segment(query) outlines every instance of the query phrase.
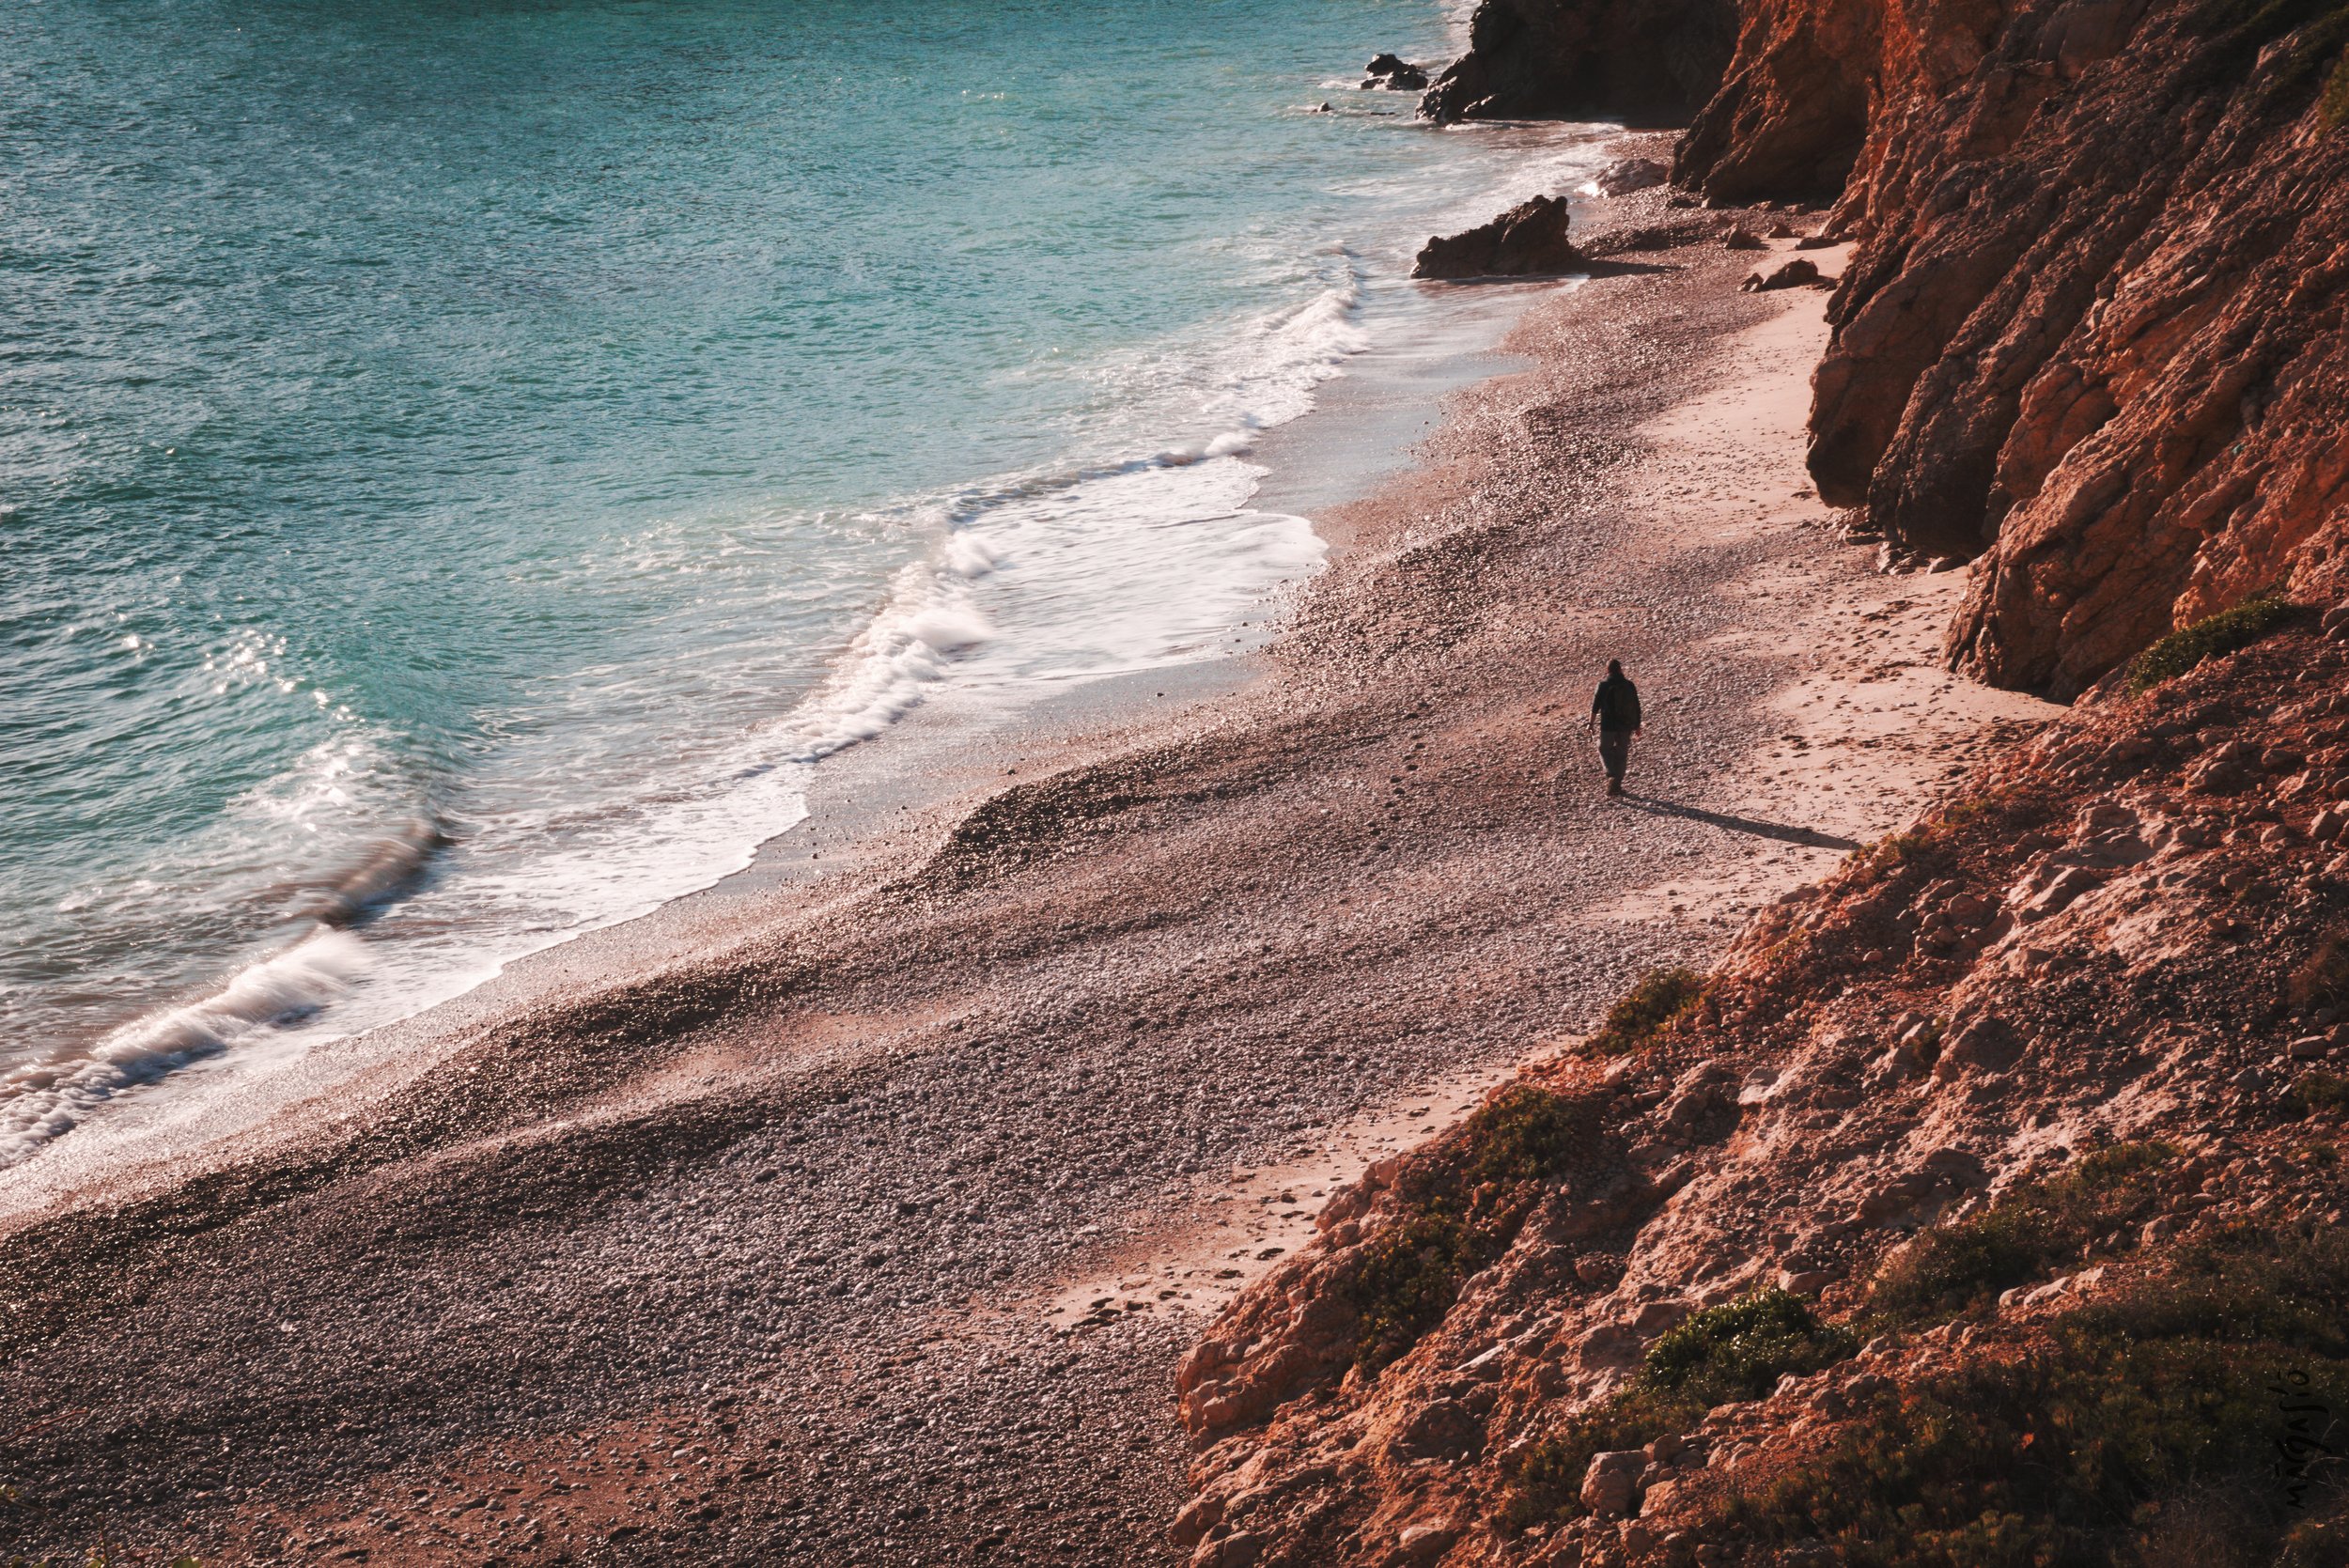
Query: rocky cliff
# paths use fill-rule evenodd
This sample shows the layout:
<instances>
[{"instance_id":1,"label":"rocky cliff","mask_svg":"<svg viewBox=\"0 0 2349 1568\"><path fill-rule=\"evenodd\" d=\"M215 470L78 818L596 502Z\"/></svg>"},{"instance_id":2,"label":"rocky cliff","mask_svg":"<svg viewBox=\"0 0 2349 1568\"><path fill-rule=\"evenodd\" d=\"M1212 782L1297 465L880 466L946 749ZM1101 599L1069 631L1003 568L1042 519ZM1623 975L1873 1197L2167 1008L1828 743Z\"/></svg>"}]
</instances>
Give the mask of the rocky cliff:
<instances>
[{"instance_id":1,"label":"rocky cliff","mask_svg":"<svg viewBox=\"0 0 2349 1568\"><path fill-rule=\"evenodd\" d=\"M1560 116L1615 117L1637 123L1678 123L1713 94L1730 57L1737 23L1730 0L1482 0L1472 17L1470 49L1439 76L1423 101L1423 113L1437 120Z\"/></svg>"},{"instance_id":2,"label":"rocky cliff","mask_svg":"<svg viewBox=\"0 0 2349 1568\"><path fill-rule=\"evenodd\" d=\"M1761 918L1715 974L1652 974L1591 1039L1499 1092L1467 1122L1332 1198L1315 1245L1242 1299L1181 1368L1180 1416L1200 1445L1196 1497L1174 1528L1200 1568L1540 1564L2339 1564L2349 1550L2349 1491L2332 1452L2349 1399L2349 613L2265 612L2170 644L2136 673L2148 691L2082 708L1964 782L1919 822Z\"/></svg>"},{"instance_id":3,"label":"rocky cliff","mask_svg":"<svg viewBox=\"0 0 2349 1568\"><path fill-rule=\"evenodd\" d=\"M1199 1568L1812 1563L1818 1566L2349 1564L2349 7L2339 0L1748 0L1675 153L1674 180L1716 206L1819 201L1856 248L1836 287L1809 427L1818 493L1891 557L1972 564L1947 655L1988 681L2094 700L1962 782L1918 822L1762 916L1713 974L1651 973L1591 1038L1520 1077L1460 1125L1332 1198L1316 1244L1247 1295L1191 1353L1178 1379L1197 1495L1174 1528ZM1704 61L1644 33L1695 14L1598 0L1486 0L1471 54L1439 81L1430 115L1610 114L1634 55Z\"/></svg>"},{"instance_id":4,"label":"rocky cliff","mask_svg":"<svg viewBox=\"0 0 2349 1568\"><path fill-rule=\"evenodd\" d=\"M1826 197L1859 247L1832 304L1834 338L1815 379L1811 462L1822 494L1908 555L1973 561L1972 594L1948 635L1952 661L1991 682L2073 697L2171 629L2272 589L2322 598L2349 572L2349 6L2327 0L1746 0L1732 52L1679 147L1674 178L1716 201ZM1687 12L1587 0L1486 0L1471 53L1438 84L1427 112L1612 114L1632 59L1677 61L1681 85L1713 56L1646 35Z\"/></svg>"}]
</instances>

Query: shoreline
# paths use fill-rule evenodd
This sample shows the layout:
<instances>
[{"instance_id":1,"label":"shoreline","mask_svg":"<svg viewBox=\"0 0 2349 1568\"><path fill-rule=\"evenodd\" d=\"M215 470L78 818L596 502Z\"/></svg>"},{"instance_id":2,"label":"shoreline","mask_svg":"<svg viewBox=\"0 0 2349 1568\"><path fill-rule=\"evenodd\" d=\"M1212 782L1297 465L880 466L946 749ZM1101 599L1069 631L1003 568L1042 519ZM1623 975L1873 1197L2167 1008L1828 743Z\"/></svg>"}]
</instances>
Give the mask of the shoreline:
<instances>
[{"instance_id":1,"label":"shoreline","mask_svg":"<svg viewBox=\"0 0 2349 1568\"><path fill-rule=\"evenodd\" d=\"M1019 690L1004 701L948 684L870 739L828 755L811 768L801 819L749 849L747 863L709 884L501 961L488 977L389 1022L291 1051L264 1035L197 1059L153 1084L140 1085L31 1158L0 1170L0 1230L91 1202L123 1202L162 1191L191 1175L298 1143L435 1069L470 1036L599 986L708 956L772 921L771 901L781 893L817 907L859 893L984 799L1024 759L1103 755L1143 729L1213 709L1264 676L1255 653L1289 621L1316 571L1265 598L1249 645L1232 654ZM1524 311L1562 280L1487 286L1431 302L1431 286L1395 277L1384 286L1419 296L1410 317L1378 323L1380 340L1350 356L1302 415L1265 430L1244 459L1258 470L1250 509L1305 517L1336 551L1318 519L1409 467L1411 447L1435 430L1444 398L1496 370L1494 347ZM1605 150L1622 136L1585 125L1476 128L1475 134L1527 132L1527 156L1538 165L1583 145ZM143 1017L200 1005L201 997L175 1001ZM300 943L247 966L283 961Z\"/></svg>"},{"instance_id":2,"label":"shoreline","mask_svg":"<svg viewBox=\"0 0 2349 1568\"><path fill-rule=\"evenodd\" d=\"M496 1013L492 998L439 1069L386 1087L374 1102L309 1146L291 1141L194 1187L1 1235L13 1282L0 1320L52 1376L19 1388L30 1423L5 1459L21 1473L117 1477L110 1512L228 1561L302 1560L361 1546L376 1560L655 1560L691 1542L772 1561L911 1562L987 1542L1001 1558L1155 1561L1181 1484L1182 1445L1166 1418L1173 1359L1220 1296L1186 1301L1181 1271L1237 1202L1268 1210L1254 1255L1294 1223L1250 1186L1335 1178L1435 1104L1587 1021L1646 964L1699 960L1723 943L1735 897L1766 897L1896 825L1986 716L1869 749L1854 714L1906 731L1899 703L1943 702L1919 633L1953 582L1877 577L1783 476L1798 470L1801 397L1823 295L1739 296L1745 261L1712 246L1641 254L1525 310L1501 346L1522 363L1445 397L1446 420L1413 467L1330 512L1343 539L1293 620L1250 661L1260 672L1179 721L1099 734L870 854L792 918L558 1008ZM1578 721L1592 660L1622 650L1661 719L1618 808L1593 789ZM64 1492L35 1490L23 1545L60 1544L90 1522ZM1748 760L1850 723L1833 776L1789 757L1761 784ZM1147 1273L1148 1296L1103 1316L1089 1291ZM1886 634L1850 648L1798 645L1807 625ZM332 1452L301 1443L323 1400L342 1413ZM1724 442L1702 427L1752 405L1761 423ZM1799 591L1814 614L1793 627L1766 600ZM1871 708L1856 676L1906 666ZM1832 818L1792 808L1847 784Z\"/></svg>"}]
</instances>

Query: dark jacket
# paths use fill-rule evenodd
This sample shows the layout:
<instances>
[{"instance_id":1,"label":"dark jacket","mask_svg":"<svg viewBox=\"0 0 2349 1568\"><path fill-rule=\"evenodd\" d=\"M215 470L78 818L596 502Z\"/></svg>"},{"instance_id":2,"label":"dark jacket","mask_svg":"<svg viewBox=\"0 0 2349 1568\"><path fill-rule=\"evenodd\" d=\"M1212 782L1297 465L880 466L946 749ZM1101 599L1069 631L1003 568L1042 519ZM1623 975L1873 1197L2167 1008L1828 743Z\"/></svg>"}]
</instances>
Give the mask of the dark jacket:
<instances>
[{"instance_id":1,"label":"dark jacket","mask_svg":"<svg viewBox=\"0 0 2349 1568\"><path fill-rule=\"evenodd\" d=\"M1641 711L1636 686L1626 676L1610 675L1599 684L1594 698L1593 712L1598 719L1601 729L1607 731L1633 731L1641 727Z\"/></svg>"}]
</instances>

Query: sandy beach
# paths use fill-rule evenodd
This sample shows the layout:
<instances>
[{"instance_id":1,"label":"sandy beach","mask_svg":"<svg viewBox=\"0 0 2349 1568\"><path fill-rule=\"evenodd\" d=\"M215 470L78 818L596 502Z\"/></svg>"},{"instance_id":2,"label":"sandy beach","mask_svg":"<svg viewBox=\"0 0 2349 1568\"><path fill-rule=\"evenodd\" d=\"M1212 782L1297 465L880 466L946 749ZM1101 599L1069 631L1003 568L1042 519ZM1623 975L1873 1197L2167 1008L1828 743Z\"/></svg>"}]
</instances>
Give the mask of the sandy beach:
<instances>
[{"instance_id":1,"label":"sandy beach","mask_svg":"<svg viewBox=\"0 0 2349 1568\"><path fill-rule=\"evenodd\" d=\"M432 1068L384 1047L378 1074L192 1180L150 1168L135 1191L21 1210L1 1244L9 1432L0 1449L0 1541L29 1555L114 1539L213 1561L932 1563L974 1560L1136 1564L1164 1560L1188 1455L1171 1416L1171 1368L1205 1318L1300 1240L1319 1197L1594 1018L1646 967L1707 961L1754 908L1906 821L1978 749L2049 710L1949 676L1937 654L1963 574L1886 574L1810 490L1801 458L1810 374L1827 339L1823 290L1737 291L1759 257L1703 242L1602 253L1587 282L1524 289L1503 372L1451 393L1414 465L1344 504L1311 453L1350 450L1309 423L1266 458L1332 545L1331 563L1245 660L1097 691L961 750L916 802L873 766L839 768L809 833L692 909L574 945L519 982L411 1026ZM1585 728L1592 684L1614 657L1640 681L1650 716L1626 799L1605 798ZM1597 206L1600 230L1726 223L1726 213L1667 214L1660 191Z\"/></svg>"}]
</instances>

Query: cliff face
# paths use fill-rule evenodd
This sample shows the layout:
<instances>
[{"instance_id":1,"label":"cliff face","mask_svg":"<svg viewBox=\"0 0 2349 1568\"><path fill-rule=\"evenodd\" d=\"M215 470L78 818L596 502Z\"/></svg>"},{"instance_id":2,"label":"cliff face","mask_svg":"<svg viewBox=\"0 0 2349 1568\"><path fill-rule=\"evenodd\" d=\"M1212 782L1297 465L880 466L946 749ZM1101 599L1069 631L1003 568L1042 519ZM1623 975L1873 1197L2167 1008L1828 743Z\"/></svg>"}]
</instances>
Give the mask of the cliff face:
<instances>
[{"instance_id":1,"label":"cliff face","mask_svg":"<svg viewBox=\"0 0 2349 1568\"><path fill-rule=\"evenodd\" d=\"M2310 19L2282 5L2230 25L2216 7L2074 0L2002 11L1978 3L1890 12L1874 44L1876 108L1836 218L1862 240L1831 312L1836 335L1815 379L1811 466L1830 503L1866 505L1871 525L1916 554L1978 558L1969 600L1948 637L1952 661L1985 679L2071 697L2162 633L2271 587L2326 597L2349 529L2349 468L2341 442L2349 395L2349 137L2326 129L2318 87L2349 33L2349 11ZM1766 171L1734 143L1709 166L1692 136L1684 172L1704 182L1756 182Z\"/></svg>"},{"instance_id":2,"label":"cliff face","mask_svg":"<svg viewBox=\"0 0 2349 1568\"><path fill-rule=\"evenodd\" d=\"M2337 591L2349 542L2349 5L2323 0L1747 0L1731 56L1680 146L1674 178L1719 202L1837 196L1835 224L1861 241L1832 306L1833 342L1816 376L1811 463L1824 499L1856 508L1900 551L1976 561L1971 597L1948 635L1952 661L1988 681L2071 697L2166 631L2271 588L2321 599ZM1461 85L1438 112L1480 90L1505 113L1608 113L1611 100L1589 84L1617 62L1652 14L1629 2L1486 0L1475 50L1446 79Z\"/></svg>"},{"instance_id":3,"label":"cliff face","mask_svg":"<svg viewBox=\"0 0 2349 1568\"><path fill-rule=\"evenodd\" d=\"M1470 1120L1331 1198L1316 1242L1227 1312L1181 1369L1181 1417L1200 1444L1196 1498L1174 1528L1198 1568L1444 1567L2087 1562L2332 1565L2349 1549L2349 1486L2295 1420L2349 1407L2349 1349L2337 1307L2349 1283L2349 609L2199 667L2135 699L2082 708L1966 782L1921 822L1763 916L1718 974L1649 983L1595 1041L1501 1089Z\"/></svg>"}]
</instances>

